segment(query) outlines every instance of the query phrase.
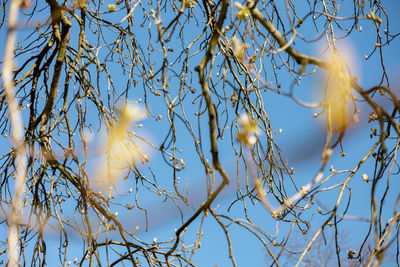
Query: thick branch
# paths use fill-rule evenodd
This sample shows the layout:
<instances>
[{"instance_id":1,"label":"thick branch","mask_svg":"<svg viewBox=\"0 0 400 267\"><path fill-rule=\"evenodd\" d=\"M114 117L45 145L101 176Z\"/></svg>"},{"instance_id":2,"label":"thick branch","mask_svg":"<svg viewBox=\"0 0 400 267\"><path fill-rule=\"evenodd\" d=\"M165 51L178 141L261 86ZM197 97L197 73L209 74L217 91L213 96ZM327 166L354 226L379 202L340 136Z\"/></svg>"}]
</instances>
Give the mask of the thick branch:
<instances>
[{"instance_id":1,"label":"thick branch","mask_svg":"<svg viewBox=\"0 0 400 267\"><path fill-rule=\"evenodd\" d=\"M287 40L283 37L281 33L276 29L274 25L265 18L257 8L255 3L250 0L248 0L247 5L252 15L252 17L259 21L278 43L280 47L284 49L291 57L295 59L297 63L306 66L307 64L311 64L316 65L323 68L328 69L331 67L328 63L316 58L307 56L300 53L288 44Z\"/></svg>"},{"instance_id":2,"label":"thick branch","mask_svg":"<svg viewBox=\"0 0 400 267\"><path fill-rule=\"evenodd\" d=\"M65 15L61 8L55 0L51 0L53 1L48 1L51 7L52 12L53 30L57 39L58 34L56 33L59 31L58 26L58 21L62 21L62 31L58 41L60 42L59 49L54 68L53 78L51 82L50 91L46 104L42 113L41 120L41 126L40 131L42 135L44 134L46 129L48 120L55 102L56 95L63 64L66 56L66 52L67 46L69 40L71 23Z\"/></svg>"},{"instance_id":3,"label":"thick branch","mask_svg":"<svg viewBox=\"0 0 400 267\"><path fill-rule=\"evenodd\" d=\"M4 88L7 100L12 129L12 140L15 147L15 157L16 165L15 170L16 174L15 187L15 193L12 205L11 215L9 219L8 247L9 255L9 260L8 262L10 267L18 266L18 260L19 254L18 250L19 232L19 227L18 222L21 214L23 190L26 178L26 161L24 155L24 145L23 124L16 99L14 88L14 82L12 73L14 64L13 63L13 55L16 36L16 32L15 30L19 8L21 4L21 0L11 0L8 21L8 31L6 39L2 76L4 84Z\"/></svg>"}]
</instances>

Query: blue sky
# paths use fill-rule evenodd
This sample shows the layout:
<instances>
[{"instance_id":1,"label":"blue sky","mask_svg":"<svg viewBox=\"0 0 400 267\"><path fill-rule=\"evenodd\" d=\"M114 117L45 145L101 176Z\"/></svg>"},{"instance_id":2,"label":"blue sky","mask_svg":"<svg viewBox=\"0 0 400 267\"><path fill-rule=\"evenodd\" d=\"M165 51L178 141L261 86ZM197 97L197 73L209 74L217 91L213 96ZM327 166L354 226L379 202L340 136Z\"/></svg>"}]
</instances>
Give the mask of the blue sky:
<instances>
[{"instance_id":1,"label":"blue sky","mask_svg":"<svg viewBox=\"0 0 400 267\"><path fill-rule=\"evenodd\" d=\"M294 178L298 185L307 184L317 172L320 161L320 153L325 137L323 120L312 115L319 110L305 108L296 104L293 100L272 92L263 93L264 106L271 121L272 131L284 130L279 134L275 134L274 138L296 171ZM170 201L162 202L162 197L141 191L142 205L149 210L149 231L145 232L144 216L142 212L135 209L130 212L114 207L119 213L120 220L133 230L139 224L138 237L150 243L155 236L160 241L174 237L174 229L181 225L180 215ZM186 168L180 174L182 190L185 184L191 196L189 208L182 205L184 219L189 218L196 208L205 200L206 190L204 170L193 147L193 140L182 124L177 122L177 136ZM355 74L360 78L360 85L365 89L378 83L381 76L377 54L365 61L364 56L370 54L376 41L374 35L370 34L373 29L370 20L363 20L358 24L364 28L360 33L356 31L344 41L337 39L338 46L352 47L351 52L357 66ZM346 157L341 157L339 147L334 150L331 165L337 170L353 168L362 155L369 149L372 141L367 133L372 126L366 123L371 110L366 104L360 104L360 122L350 127L343 142L343 147ZM193 259L193 263L202 266L230 266L230 262L225 235L215 220L210 215L204 219L203 236L200 247ZM264 266L272 261L268 254L249 232L234 225L229 227L235 256L238 266ZM132 129L138 134L150 139L155 145L160 145L167 132L168 124L163 99L152 97L148 103L154 116L141 121L143 128L134 125ZM360 179L363 172L372 177L373 161L368 161L351 181L352 193L351 203L347 215L369 217L370 186ZM278 229L277 243L285 236L288 226L281 223L277 224L268 211L259 203L252 205L247 201L248 211L255 223L269 235L274 235ZM398 95L400 56L398 52L400 41L396 39L384 51L384 57L393 91ZM360 242L359 237L364 236L368 228L368 224L357 220L347 220L338 225L350 248ZM230 177L236 177L236 162L229 138L229 128L225 140L219 142L221 160ZM295 94L302 99L313 101L318 99L320 79L311 77L303 79ZM166 168L160 155L149 150L149 156L158 180L163 185L170 186L171 170ZM226 213L231 202L235 197L235 182L231 181L232 186L225 189L212 205L216 209L216 213ZM391 33L400 33L400 22L398 17L400 6L395 0L384 2L391 21ZM52 246L48 246L50 262L58 262L58 235L49 228L46 238ZM318 44L311 44L296 40L296 47L300 52L317 57L321 56L320 48L322 41ZM183 239L188 244L194 241L202 220L201 215L189 228ZM316 207L304 216L312 220L311 233L317 230L326 218L316 213ZM330 191L318 197L318 205L332 207L331 199L336 198L338 191ZM76 236L69 241L76 245L71 246L69 257L71 261L82 252L80 237ZM126 87L126 79L118 68L110 69L116 87ZM118 191L126 195L121 197L121 201L129 201L128 189L135 185L129 179L118 184ZM144 98L140 83L130 94L129 101L137 102ZM206 157L210 160L207 127L202 127L201 132ZM243 208L235 204L228 214L233 218L244 219ZM193 83L199 91L188 98L186 104L195 100L199 101L200 87L197 83L197 74L193 73ZM138 42L145 44L149 36L145 27L142 32L135 33ZM283 91L291 84L290 75L280 72ZM188 27L185 38L190 40L200 32L200 28ZM400 183L392 178L390 194L394 196L399 193ZM100 130L96 135L92 145L97 148L103 140L104 131ZM193 118L199 107L195 104L185 106L186 112ZM180 43L173 39L169 45L176 50L173 55L178 55ZM200 53L192 58L192 68L200 61L205 53ZM154 52L149 61L160 64L159 53ZM176 78L171 80L170 88L173 93L179 86ZM97 159L95 156L89 163L88 168L96 169ZM338 175L331 184L344 180L347 175ZM88 115L95 125L98 119L96 113ZM388 198L385 205L393 209L393 198ZM110 32L104 35L112 40L117 37ZM117 14L110 14L108 18L118 20ZM243 169L239 168L240 179L244 179ZM27 32L21 31L17 34L22 39ZM104 48L99 55L103 56L108 52ZM72 213L75 206L65 207ZM163 116L162 120L156 120L158 113ZM206 125L205 115L200 123ZM134 18L141 19L141 15L136 13ZM152 25L153 37L157 36ZM3 225L0 231L6 235ZM2 144L10 142L3 138ZM267 82L271 81L270 76L265 78ZM329 167L325 172L325 176L329 174ZM347 10L343 5L344 17ZM168 15L162 19L168 22ZM4 37L4 27L0 33ZM215 67L214 76L219 71ZM393 211L388 209L387 216ZM307 27L302 34L306 35ZM220 176L216 176L217 184ZM0 43L0 50L4 49ZM345 208L341 206L339 212Z\"/></svg>"}]
</instances>

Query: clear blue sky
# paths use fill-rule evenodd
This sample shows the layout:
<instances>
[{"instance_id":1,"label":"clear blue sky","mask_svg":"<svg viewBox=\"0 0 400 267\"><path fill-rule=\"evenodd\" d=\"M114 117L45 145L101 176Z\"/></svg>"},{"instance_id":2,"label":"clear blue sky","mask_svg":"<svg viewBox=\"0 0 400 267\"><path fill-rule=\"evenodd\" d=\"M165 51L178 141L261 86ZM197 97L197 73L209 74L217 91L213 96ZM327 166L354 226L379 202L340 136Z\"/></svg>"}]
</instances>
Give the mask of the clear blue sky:
<instances>
[{"instance_id":1,"label":"clear blue sky","mask_svg":"<svg viewBox=\"0 0 400 267\"><path fill-rule=\"evenodd\" d=\"M274 138L281 147L296 171L294 178L299 186L312 180L318 169L320 162L320 153L324 140L324 125L319 118L314 118L313 114L319 110L307 109L298 105L292 99L270 92L263 94L265 107L271 121L273 131L284 130ZM123 224L129 225L132 230L139 224L138 237L149 243L155 236L159 241L168 240L174 236L174 228L181 226L180 215L170 201L164 202L153 194L142 193L143 206L149 210L149 231L145 232L143 213L135 209L130 212L116 209ZM184 218L189 218L193 212L205 199L206 191L204 171L192 146L193 142L186 129L178 122L177 133L183 150L182 154L187 168L179 174L183 184L187 183L188 190L191 196L189 208L182 205ZM380 73L376 55L366 62L363 55L368 55L372 50L375 42L374 35L369 34L372 28L370 21L361 21L359 25L363 27L363 31L354 33L344 42L336 40L346 46L352 45L352 56L357 66L356 74L360 79L360 85L365 88L377 84L380 78ZM361 111L359 123L351 127L343 141L343 147L347 157L340 157L338 147L334 152L331 165L337 170L353 168L362 155L366 153L371 143L367 133L371 126L366 123L371 109L364 104L359 107ZM226 239L222 230L210 214L204 221L202 243L192 262L200 266L230 266ZM252 234L236 226L229 227L233 245L233 249L238 266L264 266L272 261ZM370 161L357 173L350 184L353 190L351 203L347 215L369 217L370 186L361 180L361 174L366 173L372 176L373 162ZM154 144L159 145L167 132L167 116L160 107L164 105L161 97L158 101L153 97L149 104L154 114L163 114L162 122L156 122L154 118L142 120L143 128L132 127L134 131L153 140ZM288 226L281 223L278 226L267 210L259 203L253 206L248 202L248 211L255 223L268 234L273 235L279 230L277 242L285 235ZM385 51L385 63L394 92L399 96L400 42L397 38ZM346 233L349 247L360 242L359 237L364 236L369 224L356 220L349 220L340 224L340 232ZM222 164L231 177L236 177L236 163L229 139L219 142ZM219 213L225 213L230 203L236 197L234 181L227 187L211 206ZM314 100L318 92L318 80L305 78L297 90L299 99ZM400 4L394 0L386 1L392 33L400 32ZM48 262L58 262L58 234L49 229L46 237L53 246L48 246ZM314 56L320 56L319 46L298 41L295 45L299 51ZM183 239L188 244L195 239L201 220L200 216L189 228ZM318 196L318 205L332 207L331 199L337 196L337 190ZM71 237L70 242L75 243L70 249L70 261L75 258L74 254L82 253L80 236ZM324 217L316 213L314 208L314 214L308 212L307 217L312 219L311 234L323 223ZM154 170L160 182L170 180L170 170L166 171L161 167L155 167ZM237 204L230 211L229 215L233 218L244 219L243 209ZM162 158L157 152L149 153L150 162L156 166L162 166ZM135 33L139 42L146 43L148 36L147 31ZM126 193L133 185L129 180L120 184L121 193ZM202 129L204 149L208 150L208 129ZM394 180L390 194L399 194L400 182ZM129 100L136 101L144 96L138 89ZM197 105L186 107L186 112L192 116L197 110ZM101 131L95 136L94 147L102 142ZM187 32L187 39L197 35L199 29L194 27L193 32ZM124 86L124 75L114 81L117 86ZM193 68L204 54L200 53L192 60ZM180 43L173 40L170 45L179 51ZM291 76L282 74L280 80L289 81ZM89 163L89 168L96 168L96 158ZM386 207L393 207L392 198L386 202ZM179 86L172 81L170 85L172 91ZM0 232L5 238L6 232L3 224ZM197 83L197 75L195 73L193 83L200 89ZM23 38L25 31L18 31L19 38ZM122 74L115 68L114 78ZM97 121L97 113L92 115L93 121ZM7 139L2 139L1 144L9 143ZM5 48L1 42L0 51ZM4 37L4 27L0 33ZM327 168L325 176L330 174ZM345 176L336 176L343 180ZM70 213L75 207L71 206Z\"/></svg>"}]
</instances>

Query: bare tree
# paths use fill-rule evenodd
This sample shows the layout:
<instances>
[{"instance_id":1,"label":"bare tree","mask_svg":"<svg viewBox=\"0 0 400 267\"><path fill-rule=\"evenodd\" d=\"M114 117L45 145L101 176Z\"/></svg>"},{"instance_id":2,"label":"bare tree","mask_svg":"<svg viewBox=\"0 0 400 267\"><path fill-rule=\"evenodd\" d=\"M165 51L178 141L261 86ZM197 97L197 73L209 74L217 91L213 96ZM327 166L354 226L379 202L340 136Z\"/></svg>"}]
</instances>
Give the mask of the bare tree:
<instances>
[{"instance_id":1,"label":"bare tree","mask_svg":"<svg viewBox=\"0 0 400 267\"><path fill-rule=\"evenodd\" d=\"M44 266L49 263L49 242L45 236L50 232L58 234L58 259L63 266L69 265L74 235L81 237L82 254L73 256L77 265L115 266L119 264L159 266L194 265L193 258L199 251L203 235L203 222L214 219L226 236L227 256L236 267L231 226L238 227L255 236L268 253L268 262L277 266L293 259L295 265L311 263L308 255L319 255L317 242L326 231L333 235L333 256L338 266L351 262L377 266L384 262L386 250L396 251L392 262L399 265L399 188L396 182L400 127L398 117L400 106L384 55L390 55L399 35L391 22L393 13L384 1L250 1L239 2L206 0L156 1L124 0L108 1L9 0L2 2L0 31L6 42L2 61L1 110L0 131L4 137L0 168L1 224L9 230L8 244L4 243L0 257L11 266L22 265ZM319 134L324 140L319 148L313 141L301 142L295 139L289 145L303 153L308 147L321 157L305 164L314 177L299 180L293 164L305 155L299 153L289 162L275 138L281 133L267 106L268 98L273 96L291 100L290 105L306 108L310 117L321 118L325 123ZM165 202L167 212L178 212L180 226L165 240L146 241L139 238L140 229L119 215L134 213L144 217L146 231L151 231L155 221L163 221L148 210L150 201L161 214ZM362 32L374 43L363 45L368 51L363 66L374 69L373 84L363 85L342 43ZM345 247L343 228L349 221L366 224L368 231L357 237L358 245L351 250ZM367 144L363 155L346 151L346 142L356 121L366 124L357 138ZM285 230L265 229L257 224L250 208L264 206L263 217L284 226ZM354 201L365 198L365 211L354 217L350 211ZM300 232L311 237L293 250L293 234ZM216 209L215 199L223 194L231 203L227 209ZM339 170L333 164L338 155L351 158ZM236 217L229 211L233 207L242 209L242 216ZM193 176L201 178L202 185L194 189ZM279 112L282 116L292 108L283 106ZM185 207L193 204L195 210L188 212Z\"/></svg>"}]
</instances>

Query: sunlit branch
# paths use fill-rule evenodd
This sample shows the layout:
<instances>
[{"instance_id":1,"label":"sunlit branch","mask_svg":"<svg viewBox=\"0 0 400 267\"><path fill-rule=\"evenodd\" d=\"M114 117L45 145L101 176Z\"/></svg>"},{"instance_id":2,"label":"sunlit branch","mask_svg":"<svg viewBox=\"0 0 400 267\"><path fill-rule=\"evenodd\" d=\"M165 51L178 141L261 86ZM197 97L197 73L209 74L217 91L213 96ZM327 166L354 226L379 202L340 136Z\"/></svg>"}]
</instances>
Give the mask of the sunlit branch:
<instances>
[{"instance_id":1,"label":"sunlit branch","mask_svg":"<svg viewBox=\"0 0 400 267\"><path fill-rule=\"evenodd\" d=\"M10 267L19 266L19 251L18 247L19 239L19 222L22 215L23 204L22 202L26 177L26 168L25 149L23 124L15 94L13 77L12 73L14 68L14 56L16 37L16 28L19 9L22 1L18 0L12 0L9 2L8 25L8 30L5 43L4 58L2 70L3 85L7 100L9 115L11 120L12 132L12 139L14 147L14 156L16 164L15 169L15 191L12 203L11 213L9 217L9 225L8 240L7 238L9 256L8 263Z\"/></svg>"}]
</instances>

